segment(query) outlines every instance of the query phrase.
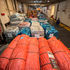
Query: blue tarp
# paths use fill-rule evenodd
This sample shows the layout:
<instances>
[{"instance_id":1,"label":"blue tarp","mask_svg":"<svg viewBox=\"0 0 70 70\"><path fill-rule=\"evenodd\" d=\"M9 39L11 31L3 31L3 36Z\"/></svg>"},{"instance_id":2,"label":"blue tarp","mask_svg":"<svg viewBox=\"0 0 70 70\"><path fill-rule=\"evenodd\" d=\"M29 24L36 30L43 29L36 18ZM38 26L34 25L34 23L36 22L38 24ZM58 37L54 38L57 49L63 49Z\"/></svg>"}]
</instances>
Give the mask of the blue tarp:
<instances>
[{"instance_id":1,"label":"blue tarp","mask_svg":"<svg viewBox=\"0 0 70 70\"><path fill-rule=\"evenodd\" d=\"M31 19L29 18L25 18L24 22L30 22L31 24Z\"/></svg>"},{"instance_id":2,"label":"blue tarp","mask_svg":"<svg viewBox=\"0 0 70 70\"><path fill-rule=\"evenodd\" d=\"M43 23L45 22L40 22L40 24L43 28L45 33L45 36L48 40L51 36L52 38L52 35L58 37L58 32L55 28L55 27L48 23L46 24Z\"/></svg>"},{"instance_id":3,"label":"blue tarp","mask_svg":"<svg viewBox=\"0 0 70 70\"><path fill-rule=\"evenodd\" d=\"M24 34L31 36L31 31L29 27L24 27L26 28L22 28L21 32L20 30L19 33L15 36L19 35Z\"/></svg>"},{"instance_id":4,"label":"blue tarp","mask_svg":"<svg viewBox=\"0 0 70 70\"><path fill-rule=\"evenodd\" d=\"M38 19L42 20L46 20L46 16L44 14L40 14L39 16L38 14Z\"/></svg>"},{"instance_id":5,"label":"blue tarp","mask_svg":"<svg viewBox=\"0 0 70 70\"><path fill-rule=\"evenodd\" d=\"M45 37L48 39L52 37L50 35L56 36L58 39L58 32L52 25L50 28L46 28L45 35Z\"/></svg>"},{"instance_id":6,"label":"blue tarp","mask_svg":"<svg viewBox=\"0 0 70 70\"><path fill-rule=\"evenodd\" d=\"M48 23L49 24L45 24L42 22L40 22L40 25L44 28L42 29L46 30L46 28L52 26Z\"/></svg>"}]
</instances>

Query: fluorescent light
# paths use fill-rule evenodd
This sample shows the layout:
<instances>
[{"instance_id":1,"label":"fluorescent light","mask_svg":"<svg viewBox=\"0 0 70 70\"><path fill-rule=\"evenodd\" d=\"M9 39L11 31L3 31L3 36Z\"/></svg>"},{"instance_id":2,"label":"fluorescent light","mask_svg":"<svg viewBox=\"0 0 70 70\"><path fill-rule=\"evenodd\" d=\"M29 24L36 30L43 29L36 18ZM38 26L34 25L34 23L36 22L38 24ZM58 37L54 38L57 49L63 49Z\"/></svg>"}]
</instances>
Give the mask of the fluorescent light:
<instances>
[{"instance_id":1,"label":"fluorescent light","mask_svg":"<svg viewBox=\"0 0 70 70\"><path fill-rule=\"evenodd\" d=\"M49 0L46 2L51 2Z\"/></svg>"}]
</instances>

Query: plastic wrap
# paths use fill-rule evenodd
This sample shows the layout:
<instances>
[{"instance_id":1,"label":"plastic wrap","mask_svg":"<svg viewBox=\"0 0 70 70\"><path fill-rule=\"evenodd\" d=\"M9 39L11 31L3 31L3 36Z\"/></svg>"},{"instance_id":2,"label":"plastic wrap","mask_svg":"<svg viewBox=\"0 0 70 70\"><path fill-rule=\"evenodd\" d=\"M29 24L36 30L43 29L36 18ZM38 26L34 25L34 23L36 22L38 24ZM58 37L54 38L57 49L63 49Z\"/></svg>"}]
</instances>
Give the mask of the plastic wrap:
<instances>
[{"instance_id":1,"label":"plastic wrap","mask_svg":"<svg viewBox=\"0 0 70 70\"><path fill-rule=\"evenodd\" d=\"M28 52L28 56L27 57L25 70L40 70L39 55L39 53L38 42L37 38L30 38L30 42L28 48L29 48Z\"/></svg>"},{"instance_id":2,"label":"plastic wrap","mask_svg":"<svg viewBox=\"0 0 70 70\"><path fill-rule=\"evenodd\" d=\"M39 44L40 54L40 58L41 70L59 70L59 68L56 61L54 56L50 48L49 47L48 41L44 38L39 38Z\"/></svg>"},{"instance_id":3,"label":"plastic wrap","mask_svg":"<svg viewBox=\"0 0 70 70\"><path fill-rule=\"evenodd\" d=\"M29 41L29 37L26 35L21 35L21 37L18 43L16 48L14 50L11 56L10 61L7 66L6 69L7 70L24 70L25 66L25 62L27 57L27 53Z\"/></svg>"},{"instance_id":4,"label":"plastic wrap","mask_svg":"<svg viewBox=\"0 0 70 70\"><path fill-rule=\"evenodd\" d=\"M68 55L66 50L62 47L65 47L63 46L62 45L57 39L53 37L54 38L52 38L48 40L50 48L51 48L52 52L53 52L56 59L60 68L60 70L70 70L70 59L69 55Z\"/></svg>"},{"instance_id":5,"label":"plastic wrap","mask_svg":"<svg viewBox=\"0 0 70 70\"><path fill-rule=\"evenodd\" d=\"M9 60L15 47L16 47L16 45L20 37L21 36L17 36L8 46L9 47L4 50L4 51L0 56L0 70L5 70L6 67L9 62Z\"/></svg>"}]
</instances>

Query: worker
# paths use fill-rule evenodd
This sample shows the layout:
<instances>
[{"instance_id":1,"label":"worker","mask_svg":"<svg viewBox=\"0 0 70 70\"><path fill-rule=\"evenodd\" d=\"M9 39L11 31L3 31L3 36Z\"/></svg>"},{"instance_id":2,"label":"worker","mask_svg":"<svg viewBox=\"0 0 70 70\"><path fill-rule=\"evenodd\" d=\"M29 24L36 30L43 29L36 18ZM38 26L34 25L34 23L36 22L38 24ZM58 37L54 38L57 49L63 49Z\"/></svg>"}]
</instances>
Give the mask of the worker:
<instances>
[{"instance_id":1,"label":"worker","mask_svg":"<svg viewBox=\"0 0 70 70\"><path fill-rule=\"evenodd\" d=\"M58 20L56 22L56 26L59 26L60 22L60 21L59 17Z\"/></svg>"}]
</instances>

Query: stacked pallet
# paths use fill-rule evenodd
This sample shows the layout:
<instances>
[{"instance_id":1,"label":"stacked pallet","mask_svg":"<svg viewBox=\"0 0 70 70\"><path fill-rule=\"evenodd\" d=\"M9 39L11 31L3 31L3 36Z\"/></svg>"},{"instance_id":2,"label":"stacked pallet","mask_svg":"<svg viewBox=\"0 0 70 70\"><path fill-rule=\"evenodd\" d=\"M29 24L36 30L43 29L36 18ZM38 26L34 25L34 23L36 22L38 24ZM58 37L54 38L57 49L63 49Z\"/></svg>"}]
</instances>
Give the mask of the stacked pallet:
<instances>
[{"instance_id":1,"label":"stacked pallet","mask_svg":"<svg viewBox=\"0 0 70 70\"><path fill-rule=\"evenodd\" d=\"M41 70L59 70L59 68L57 64L57 62L50 48L49 47L48 41L44 38L39 38L39 43L40 55L40 60L41 64L40 62L41 66Z\"/></svg>"},{"instance_id":2,"label":"stacked pallet","mask_svg":"<svg viewBox=\"0 0 70 70\"><path fill-rule=\"evenodd\" d=\"M30 26L32 36L35 37L39 38L40 37L44 37L44 30L43 29L38 22L34 22L33 20L32 24L31 28Z\"/></svg>"},{"instance_id":3,"label":"stacked pallet","mask_svg":"<svg viewBox=\"0 0 70 70\"><path fill-rule=\"evenodd\" d=\"M19 44L18 42L17 45L12 54L10 58L10 60L6 68L6 70L19 70L17 69L21 70L24 70L25 66L25 62L27 57L27 53L29 41L28 43L29 39L29 37L27 36L21 35L21 37L19 41L18 40ZM15 67L15 65L16 65L16 66Z\"/></svg>"},{"instance_id":4,"label":"stacked pallet","mask_svg":"<svg viewBox=\"0 0 70 70\"><path fill-rule=\"evenodd\" d=\"M24 22L22 23L21 23L18 25L19 29L20 30L25 27L30 27L30 23L28 22Z\"/></svg>"},{"instance_id":5,"label":"stacked pallet","mask_svg":"<svg viewBox=\"0 0 70 70\"><path fill-rule=\"evenodd\" d=\"M70 70L70 50L68 50L64 44L59 40L56 39L56 37L53 37L47 40L43 37L39 38L38 39L34 37L30 37L26 35L25 35L21 34L23 35L18 35L9 45L1 55L0 58L0 70Z\"/></svg>"},{"instance_id":6,"label":"stacked pallet","mask_svg":"<svg viewBox=\"0 0 70 70\"><path fill-rule=\"evenodd\" d=\"M60 70L70 70L70 51L58 40L54 37L52 37L52 38L48 40L49 45L52 51L53 52L56 59L60 68Z\"/></svg>"},{"instance_id":7,"label":"stacked pallet","mask_svg":"<svg viewBox=\"0 0 70 70\"><path fill-rule=\"evenodd\" d=\"M28 54L26 64L25 70L40 70L39 55L39 53L38 42L37 38L32 38L34 37L30 38L30 41L28 49L29 47L28 52Z\"/></svg>"},{"instance_id":8,"label":"stacked pallet","mask_svg":"<svg viewBox=\"0 0 70 70\"><path fill-rule=\"evenodd\" d=\"M20 37L21 36L17 36L8 46L1 55L0 58L0 70L5 70L6 67L9 62L9 60L15 47L16 47L16 45Z\"/></svg>"}]
</instances>

